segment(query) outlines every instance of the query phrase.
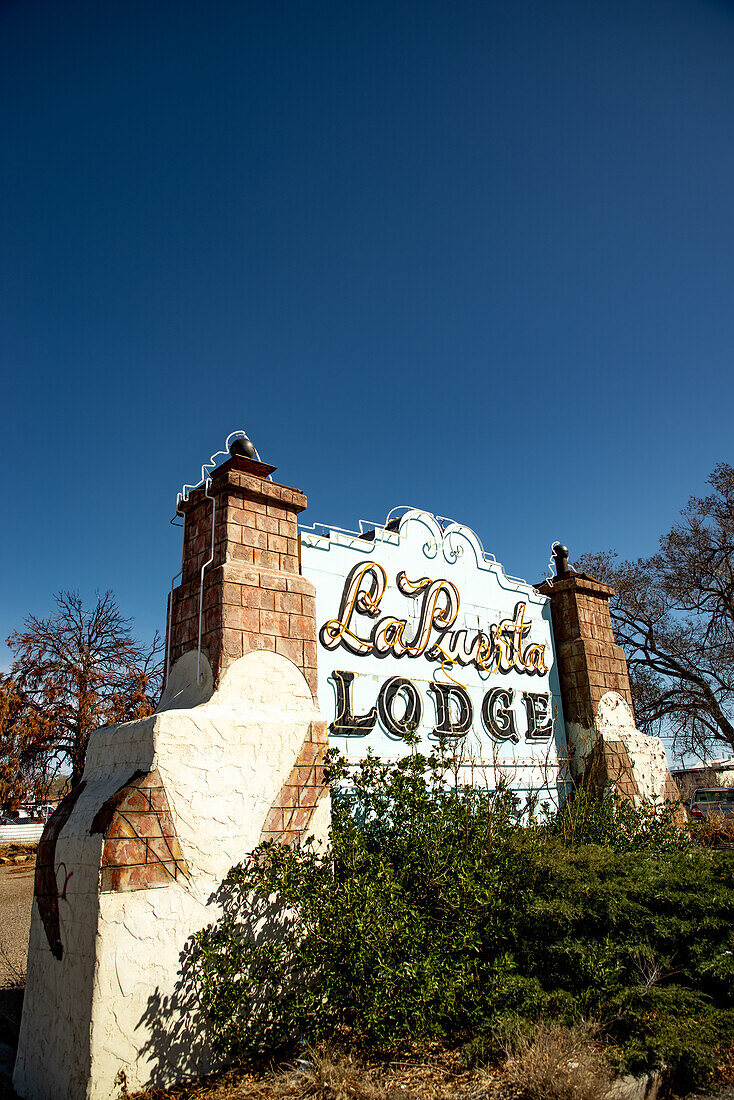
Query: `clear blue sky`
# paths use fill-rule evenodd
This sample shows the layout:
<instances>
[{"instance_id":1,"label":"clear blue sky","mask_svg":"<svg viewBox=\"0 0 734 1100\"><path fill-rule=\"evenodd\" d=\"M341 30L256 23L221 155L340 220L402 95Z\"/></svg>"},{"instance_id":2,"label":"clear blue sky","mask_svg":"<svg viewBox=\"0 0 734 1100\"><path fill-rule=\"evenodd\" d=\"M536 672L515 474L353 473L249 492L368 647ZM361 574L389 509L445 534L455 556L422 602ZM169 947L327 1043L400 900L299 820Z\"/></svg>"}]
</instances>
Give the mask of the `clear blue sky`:
<instances>
[{"instance_id":1,"label":"clear blue sky","mask_svg":"<svg viewBox=\"0 0 734 1100\"><path fill-rule=\"evenodd\" d=\"M169 525L176 493L233 428L245 428L282 481L307 491L308 519L350 527L405 503L454 517L472 527L512 574L538 579L558 538L577 552L612 546L629 557L647 554L718 460L732 460L734 225L734 5L703 0L468 2L184 2L6 0L0 9L2 437L4 488L0 622L3 637L30 613L45 615L58 588L112 589L144 639L164 623L165 594L180 559L179 531Z\"/></svg>"}]
</instances>

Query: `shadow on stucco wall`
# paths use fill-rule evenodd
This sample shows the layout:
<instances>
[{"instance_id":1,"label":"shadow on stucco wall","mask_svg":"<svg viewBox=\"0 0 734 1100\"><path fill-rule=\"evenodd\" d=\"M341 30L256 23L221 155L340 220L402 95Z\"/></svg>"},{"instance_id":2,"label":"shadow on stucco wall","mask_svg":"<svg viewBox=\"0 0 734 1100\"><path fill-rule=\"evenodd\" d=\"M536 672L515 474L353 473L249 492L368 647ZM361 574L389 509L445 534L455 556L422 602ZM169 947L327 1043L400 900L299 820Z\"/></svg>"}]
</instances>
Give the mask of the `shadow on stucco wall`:
<instances>
[{"instance_id":1,"label":"shadow on stucco wall","mask_svg":"<svg viewBox=\"0 0 734 1100\"><path fill-rule=\"evenodd\" d=\"M214 1072L263 1047L272 1021L272 1005L282 992L273 979L272 970L261 957L248 956L248 948L282 943L289 920L288 910L280 903L245 890L239 884L223 881L207 900L214 909L207 949L217 953L226 951L227 944L234 944L243 971L235 969L229 977L235 985L240 974L247 973L257 991L252 997L231 1005L224 990L220 1000L206 1006L202 994L202 972L208 963L195 934L187 940L179 956L179 971L171 994L155 989L137 1026L149 1034L139 1054L141 1066L146 1061L150 1087L166 1087L189 1078ZM236 1017L246 1021L246 1029L236 1029ZM233 1029L233 1011L236 1015Z\"/></svg>"}]
</instances>

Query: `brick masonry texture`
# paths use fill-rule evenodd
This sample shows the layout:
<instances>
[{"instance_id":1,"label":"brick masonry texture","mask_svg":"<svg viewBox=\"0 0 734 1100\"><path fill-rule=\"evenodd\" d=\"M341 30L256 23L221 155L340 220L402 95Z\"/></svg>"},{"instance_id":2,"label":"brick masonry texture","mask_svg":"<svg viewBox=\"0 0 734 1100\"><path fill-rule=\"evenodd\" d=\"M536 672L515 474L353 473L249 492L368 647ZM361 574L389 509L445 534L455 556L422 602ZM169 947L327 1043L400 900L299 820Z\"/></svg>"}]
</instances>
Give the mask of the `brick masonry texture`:
<instances>
[{"instance_id":1,"label":"brick masonry texture","mask_svg":"<svg viewBox=\"0 0 734 1100\"><path fill-rule=\"evenodd\" d=\"M178 509L184 517L182 582L173 590L170 620L170 664L198 645L200 580L204 568L202 611L202 651L208 656L216 682L232 661L253 650L264 649L285 655L300 668L316 698L316 651L315 588L300 575L300 546L296 516L306 508L306 497L298 490L266 480L273 467L237 456L226 461L214 471L208 496L200 488ZM212 541L212 508L215 516Z\"/></svg>"},{"instance_id":2,"label":"brick masonry texture","mask_svg":"<svg viewBox=\"0 0 734 1100\"><path fill-rule=\"evenodd\" d=\"M235 456L214 471L208 497L201 488L180 508L184 522L181 584L172 593L170 663L198 646L200 574L205 565L202 607L202 650L210 660L216 684L230 663L254 650L265 650L286 656L302 671L316 700L317 667L315 587L300 574L300 548L297 517L306 507L306 497L299 491L267 480L274 467ZM324 760L328 745L326 722L312 722L295 764L268 813L261 832L261 841L270 840L298 844L306 838L316 805L324 791ZM212 507L215 511L212 541Z\"/></svg>"},{"instance_id":3,"label":"brick masonry texture","mask_svg":"<svg viewBox=\"0 0 734 1100\"><path fill-rule=\"evenodd\" d=\"M324 761L328 743L326 721L311 722L309 736L302 744L296 763L273 804L265 820L260 838L261 842L269 840L287 844L302 843L307 837L310 823L324 787Z\"/></svg>"},{"instance_id":4,"label":"brick masonry texture","mask_svg":"<svg viewBox=\"0 0 734 1100\"><path fill-rule=\"evenodd\" d=\"M101 892L136 890L169 885L178 879L190 876L177 838L164 788L157 769L147 774L138 773L124 785L99 809L89 833L104 833L101 863Z\"/></svg>"},{"instance_id":5,"label":"brick masonry texture","mask_svg":"<svg viewBox=\"0 0 734 1100\"><path fill-rule=\"evenodd\" d=\"M583 786L601 795L608 783L612 783L620 796L633 805L640 799L640 792L635 780L634 767L626 747L622 741L608 742L601 736L594 745L586 760L582 781Z\"/></svg>"},{"instance_id":6,"label":"brick masonry texture","mask_svg":"<svg viewBox=\"0 0 734 1100\"><path fill-rule=\"evenodd\" d=\"M551 598L551 612L564 714L567 723L577 723L591 729L601 697L608 691L614 691L621 695L632 709L631 693L625 655L622 649L615 643L608 601L615 591L609 586L586 576L573 574L539 586L539 591Z\"/></svg>"}]
</instances>

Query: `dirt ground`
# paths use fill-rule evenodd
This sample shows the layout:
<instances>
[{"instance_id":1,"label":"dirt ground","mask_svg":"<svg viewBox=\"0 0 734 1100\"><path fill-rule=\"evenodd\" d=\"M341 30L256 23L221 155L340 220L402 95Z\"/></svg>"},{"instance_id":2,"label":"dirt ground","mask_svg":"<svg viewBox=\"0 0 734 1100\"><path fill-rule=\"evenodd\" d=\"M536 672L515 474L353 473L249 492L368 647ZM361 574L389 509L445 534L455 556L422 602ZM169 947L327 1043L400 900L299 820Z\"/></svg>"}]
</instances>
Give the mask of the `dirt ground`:
<instances>
[{"instance_id":1,"label":"dirt ground","mask_svg":"<svg viewBox=\"0 0 734 1100\"><path fill-rule=\"evenodd\" d=\"M35 864L31 862L17 865L11 864L0 867L0 989L6 989L16 983L18 977L25 974L32 903Z\"/></svg>"},{"instance_id":2,"label":"dirt ground","mask_svg":"<svg viewBox=\"0 0 734 1100\"><path fill-rule=\"evenodd\" d=\"M0 1044L11 1048L16 1046L21 1014L33 893L35 862L31 855L31 861L19 864L11 863L0 865ZM4 1080L0 1080L0 1098L13 1095Z\"/></svg>"}]
</instances>

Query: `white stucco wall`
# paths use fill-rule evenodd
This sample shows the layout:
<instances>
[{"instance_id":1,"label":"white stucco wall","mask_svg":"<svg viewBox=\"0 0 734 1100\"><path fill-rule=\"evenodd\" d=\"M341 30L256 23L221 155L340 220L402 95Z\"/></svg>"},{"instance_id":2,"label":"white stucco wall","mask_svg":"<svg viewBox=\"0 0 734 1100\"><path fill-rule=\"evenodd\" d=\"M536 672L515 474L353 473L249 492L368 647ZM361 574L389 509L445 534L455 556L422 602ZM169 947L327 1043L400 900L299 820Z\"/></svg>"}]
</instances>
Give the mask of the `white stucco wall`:
<instances>
[{"instance_id":1,"label":"white stucco wall","mask_svg":"<svg viewBox=\"0 0 734 1100\"><path fill-rule=\"evenodd\" d=\"M566 723L570 773L577 783L583 778L586 761L601 737L611 756L616 759L620 749L624 749L632 767L631 776L639 793L634 796L634 803L638 806L645 801L663 802L670 793L670 776L664 744L659 738L642 733L636 727L631 709L621 695L610 690L600 700L592 729L576 723Z\"/></svg>"},{"instance_id":2,"label":"white stucco wall","mask_svg":"<svg viewBox=\"0 0 734 1100\"><path fill-rule=\"evenodd\" d=\"M196 654L185 655L172 672L160 711L150 718L99 730L90 739L84 776L86 786L57 840L55 870L63 896L58 905L63 958L52 956L35 900L33 907L26 992L14 1087L24 1100L109 1100L120 1092L114 1081L122 1069L128 1089L167 1084L213 1068L204 1022L196 1015L186 983L185 949L193 933L215 920L220 911L215 895L228 871L257 845L266 815L294 765L312 721L321 719L302 672L284 656L258 651L233 662L213 695L210 680L196 688ZM89 835L96 812L138 770L147 772L158 768L190 877L163 887L99 894L102 835ZM330 814L328 796L324 796L309 829L325 844Z\"/></svg>"},{"instance_id":3,"label":"white stucco wall","mask_svg":"<svg viewBox=\"0 0 734 1100\"><path fill-rule=\"evenodd\" d=\"M666 785L669 778L669 773L665 748L661 739L641 733L636 727L632 713L626 701L617 692L607 692L600 701L597 711L597 731L612 748L617 741L624 745L632 765L632 774L640 795L635 800L637 805L647 801L663 801L666 796Z\"/></svg>"}]
</instances>

